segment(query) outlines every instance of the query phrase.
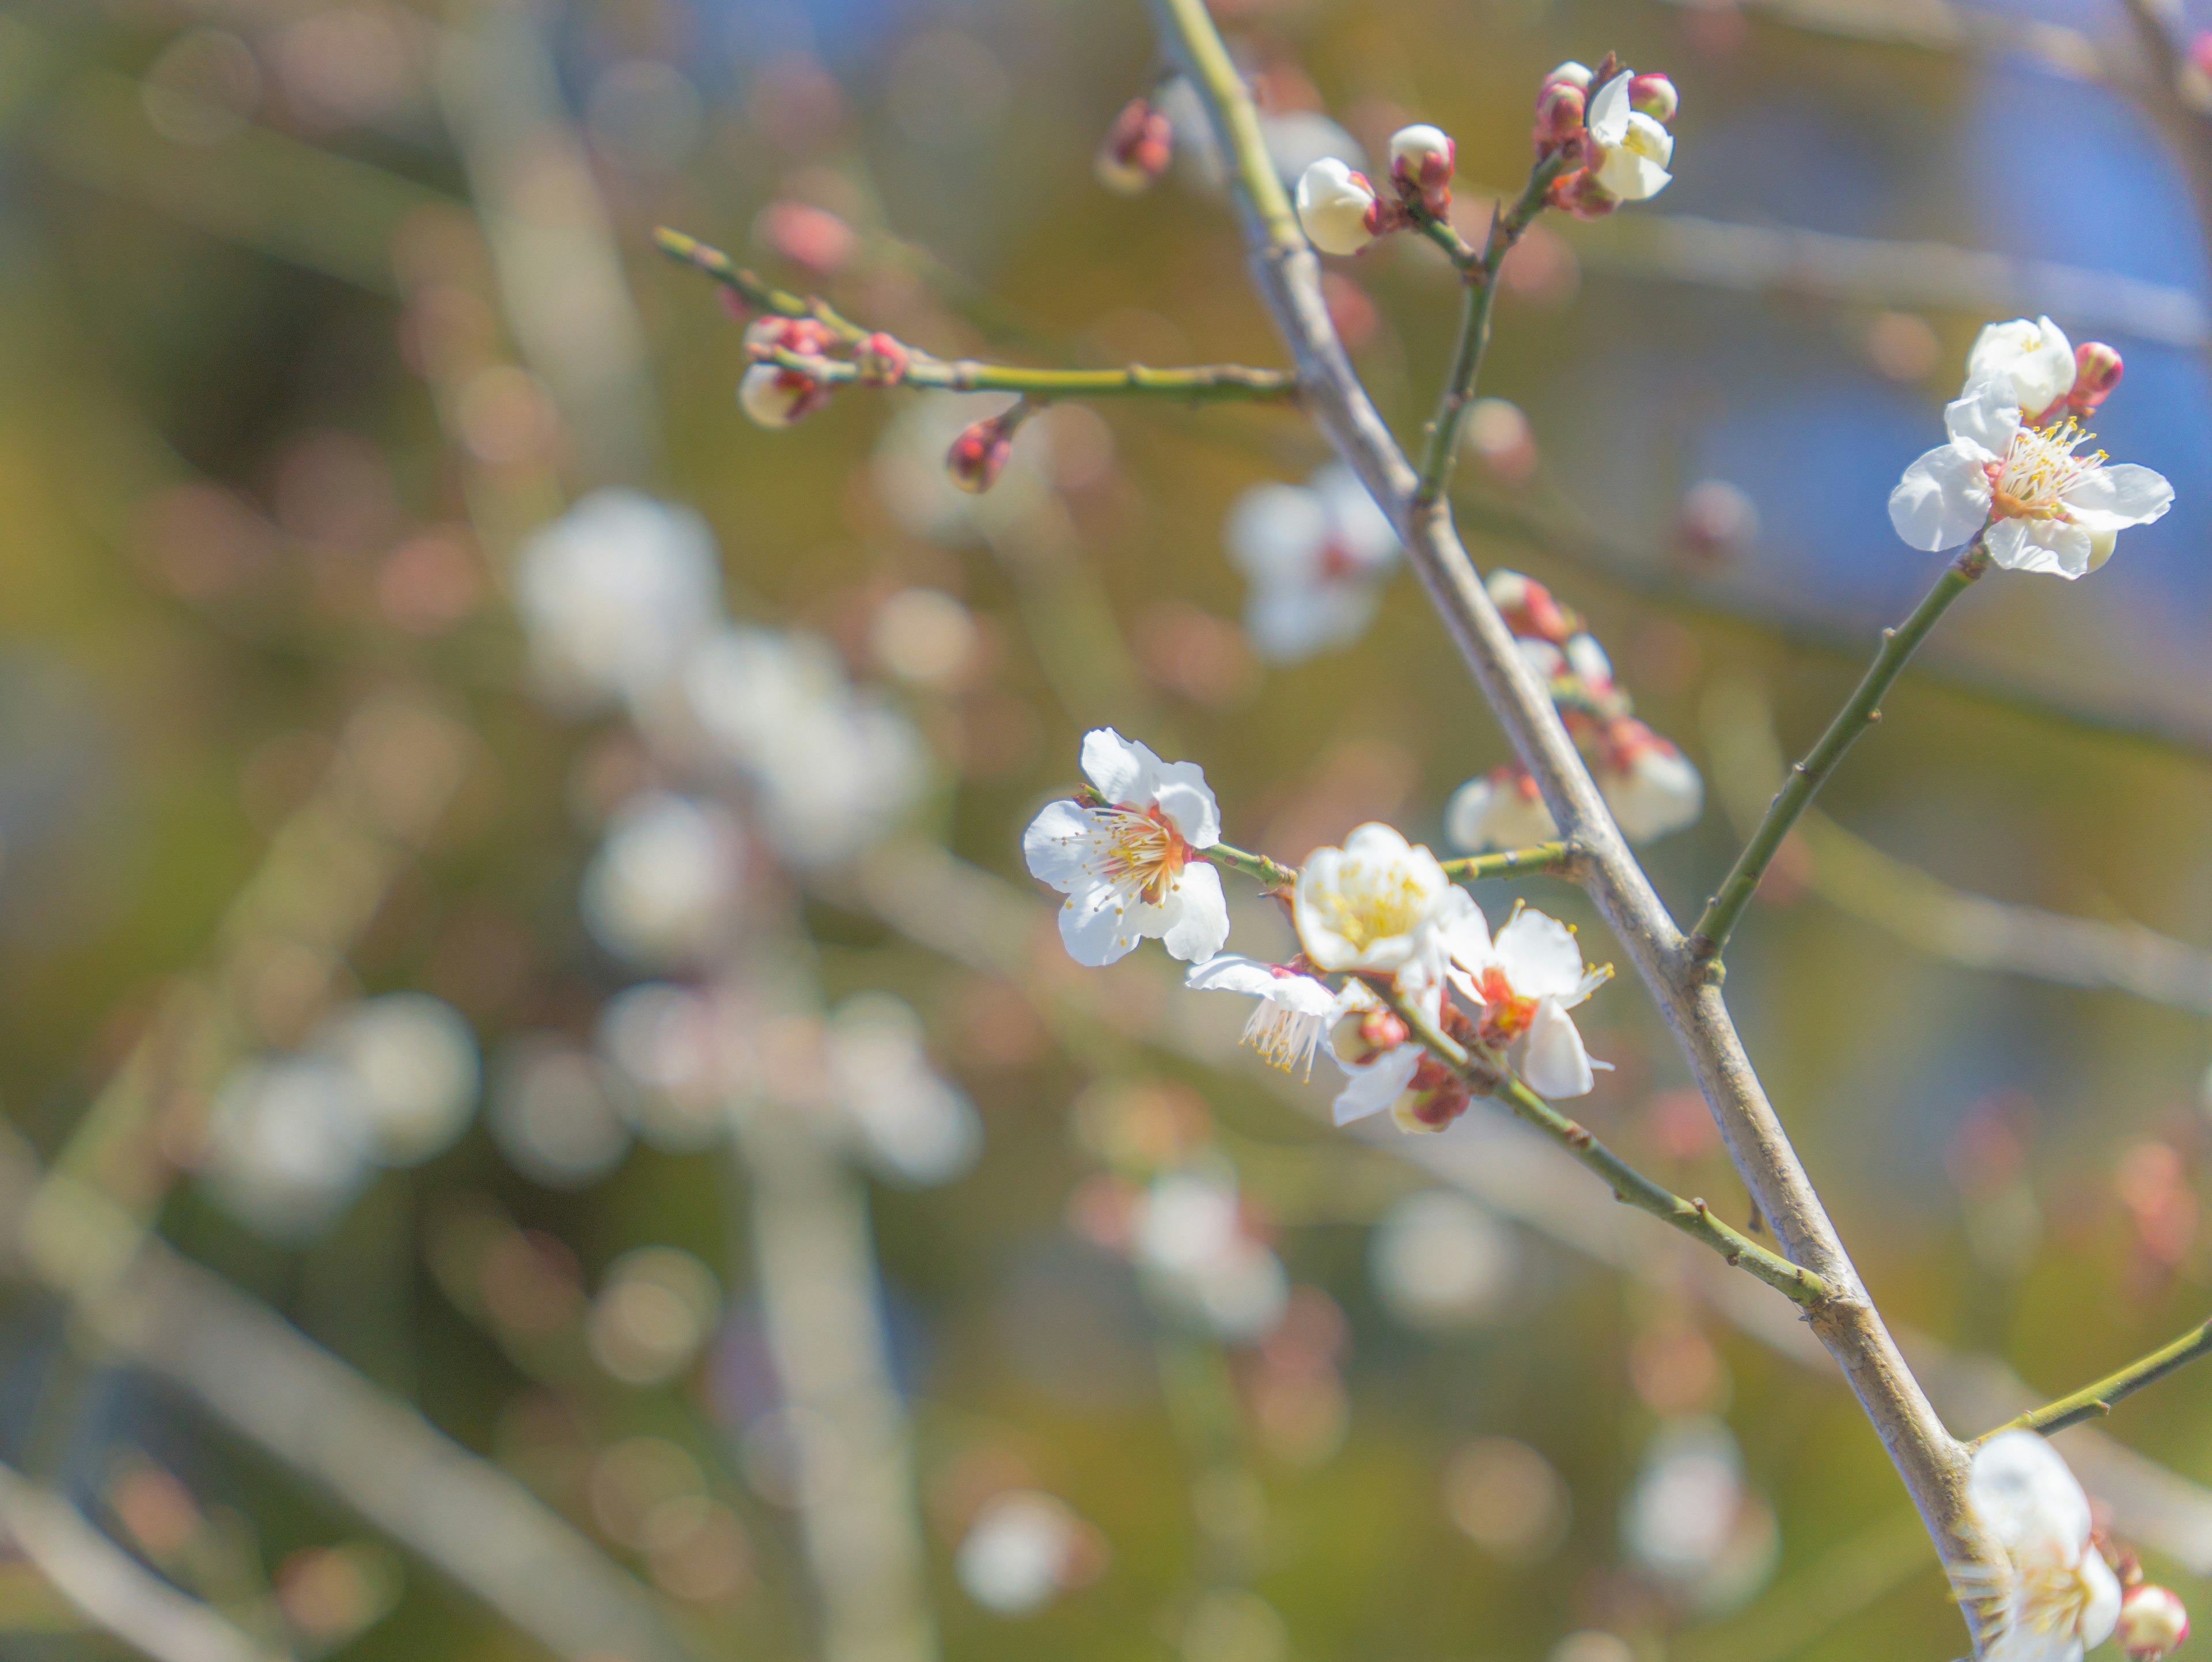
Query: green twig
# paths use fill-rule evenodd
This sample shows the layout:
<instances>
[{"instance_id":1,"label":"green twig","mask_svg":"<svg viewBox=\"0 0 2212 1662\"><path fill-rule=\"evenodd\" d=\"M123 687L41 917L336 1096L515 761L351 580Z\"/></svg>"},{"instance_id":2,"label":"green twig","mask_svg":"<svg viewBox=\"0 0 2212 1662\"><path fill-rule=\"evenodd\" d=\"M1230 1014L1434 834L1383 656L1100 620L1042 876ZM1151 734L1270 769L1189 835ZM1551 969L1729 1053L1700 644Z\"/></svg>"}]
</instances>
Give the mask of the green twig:
<instances>
[{"instance_id":1,"label":"green twig","mask_svg":"<svg viewBox=\"0 0 2212 1662\"><path fill-rule=\"evenodd\" d=\"M1386 995L1390 1006L1419 1039L1474 1092L1502 1097L1516 1116L1546 1132L1610 1185L1617 1199L1649 1213L1721 1254L1723 1257L1808 1309L1829 1298L1829 1288L1820 1276L1762 1247L1719 1220L1702 1198L1686 1199L1672 1193L1633 1168L1576 1121L1562 1114L1517 1078L1502 1061L1485 1050L1474 1054L1448 1036L1409 1002L1393 991Z\"/></svg>"},{"instance_id":2,"label":"green twig","mask_svg":"<svg viewBox=\"0 0 2212 1662\"><path fill-rule=\"evenodd\" d=\"M1163 35L1180 47L1177 54L1206 94L1204 101L1216 113L1224 146L1234 167L1237 194L1272 247L1281 251L1302 251L1307 244L1289 198L1270 154L1254 101L1206 9L1206 0L1152 0L1152 9L1160 18Z\"/></svg>"},{"instance_id":3,"label":"green twig","mask_svg":"<svg viewBox=\"0 0 2212 1662\"><path fill-rule=\"evenodd\" d=\"M2077 1423L2109 1414L2114 1403L2203 1355L2212 1353L2212 1322L2207 1322L2160 1348L2069 1396L2015 1417L1975 1441L1977 1446L2001 1431L2024 1428L2048 1435Z\"/></svg>"},{"instance_id":4,"label":"green twig","mask_svg":"<svg viewBox=\"0 0 2212 1662\"><path fill-rule=\"evenodd\" d=\"M1295 888L1298 872L1263 855L1249 852L1224 843L1218 843L1196 853L1220 869L1233 872L1256 881L1269 890L1290 891Z\"/></svg>"},{"instance_id":5,"label":"green twig","mask_svg":"<svg viewBox=\"0 0 2212 1662\"><path fill-rule=\"evenodd\" d=\"M1491 332L1491 320L1499 265L1543 207L1547 189L1566 164L1564 152L1540 160L1532 170L1520 198L1510 208L1495 211L1480 259L1471 263L1459 252L1468 247L1452 232L1448 241L1437 236L1437 229L1450 230L1425 215L1420 228L1445 248L1462 271L1467 295L1454 363L1430 428L1429 441L1414 500L1417 508L1439 502L1448 487L1466 414L1472 402Z\"/></svg>"},{"instance_id":6,"label":"green twig","mask_svg":"<svg viewBox=\"0 0 2212 1662\"><path fill-rule=\"evenodd\" d=\"M1456 881L1469 882L1503 877L1569 874L1575 862L1577 853L1571 844L1563 841L1555 841L1505 851L1443 861L1443 870Z\"/></svg>"},{"instance_id":7,"label":"green twig","mask_svg":"<svg viewBox=\"0 0 2212 1662\"><path fill-rule=\"evenodd\" d=\"M944 391L1010 391L1040 399L1146 395L1201 401L1285 398L1296 393L1296 380L1289 373L1227 363L1163 368L1138 364L1103 369L1051 369L988 363L969 360L942 361L926 358L910 362L901 378L902 385ZM778 350L768 355L769 361L826 385L872 382L860 364Z\"/></svg>"},{"instance_id":8,"label":"green twig","mask_svg":"<svg viewBox=\"0 0 2212 1662\"><path fill-rule=\"evenodd\" d=\"M1948 567L1901 627L1884 631L1882 644L1859 685L1805 759L1796 764L1718 891L1707 904L1686 944L1692 963L1708 962L1718 956L1790 831L1858 736L1881 718L1880 703L1943 612L1981 576L1990 563L1980 534Z\"/></svg>"},{"instance_id":9,"label":"green twig","mask_svg":"<svg viewBox=\"0 0 2212 1662\"><path fill-rule=\"evenodd\" d=\"M725 253L686 234L665 227L654 232L655 245L666 255L702 271L736 293L753 309L793 318L811 318L825 325L841 341L852 345L866 338L868 332L842 316L824 301L781 290L748 270L737 266Z\"/></svg>"}]
</instances>

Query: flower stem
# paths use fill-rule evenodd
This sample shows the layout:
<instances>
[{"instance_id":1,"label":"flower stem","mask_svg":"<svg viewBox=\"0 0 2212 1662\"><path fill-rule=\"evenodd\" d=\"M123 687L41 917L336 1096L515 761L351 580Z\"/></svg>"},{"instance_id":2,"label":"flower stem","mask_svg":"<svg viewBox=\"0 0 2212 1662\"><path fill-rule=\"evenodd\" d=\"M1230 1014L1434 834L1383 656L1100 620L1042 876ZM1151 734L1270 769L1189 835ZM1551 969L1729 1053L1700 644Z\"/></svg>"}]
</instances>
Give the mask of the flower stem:
<instances>
[{"instance_id":1,"label":"flower stem","mask_svg":"<svg viewBox=\"0 0 2212 1662\"><path fill-rule=\"evenodd\" d=\"M1461 265L1467 294L1454 364L1430 428L1428 445L1413 502L1418 508L1438 502L1448 487L1466 414L1471 404L1489 339L1498 271L1503 260L1540 210L1551 183L1565 165L1563 154L1540 159L1532 170L1521 197L1511 207L1494 213L1480 259L1469 263L1460 251L1468 247L1448 228L1425 219L1422 228Z\"/></svg>"},{"instance_id":2,"label":"flower stem","mask_svg":"<svg viewBox=\"0 0 2212 1662\"><path fill-rule=\"evenodd\" d=\"M1976 1440L1976 1446L2002 1431L2022 1428L2048 1435L2077 1423L2106 1415L2118 1401L2203 1355L2212 1353L2212 1322L2205 1323L2165 1346L2072 1394L2016 1417Z\"/></svg>"},{"instance_id":3,"label":"flower stem","mask_svg":"<svg viewBox=\"0 0 2212 1662\"><path fill-rule=\"evenodd\" d=\"M1389 1003L1418 1039L1475 1092L1502 1097L1516 1116L1546 1132L1610 1185L1617 1200L1643 1209L1721 1254L1726 1260L1809 1309L1828 1299L1831 1290L1820 1277L1755 1243L1719 1220L1702 1198L1684 1199L1637 1171L1578 1123L1536 1094L1492 1054L1479 1047L1474 1054L1440 1031L1429 1018L1394 990L1386 995Z\"/></svg>"},{"instance_id":4,"label":"flower stem","mask_svg":"<svg viewBox=\"0 0 2212 1662\"><path fill-rule=\"evenodd\" d=\"M1267 890L1290 891L1297 886L1297 872L1261 854L1249 852L1224 843L1218 843L1194 853L1223 870L1233 872L1261 883Z\"/></svg>"},{"instance_id":5,"label":"flower stem","mask_svg":"<svg viewBox=\"0 0 2212 1662\"><path fill-rule=\"evenodd\" d=\"M1710 900L1686 944L1691 963L1703 965L1718 957L1787 835L1856 740L1881 716L1880 703L1937 620L1985 571L1990 563L1980 535L1944 570L1943 574L1901 626L1884 631L1882 644L1858 686L1805 759L1796 764L1717 892Z\"/></svg>"},{"instance_id":6,"label":"flower stem","mask_svg":"<svg viewBox=\"0 0 2212 1662\"><path fill-rule=\"evenodd\" d=\"M1565 841L1553 841L1515 849L1440 862L1446 874L1460 883L1504 877L1567 874L1576 861L1576 850Z\"/></svg>"},{"instance_id":7,"label":"flower stem","mask_svg":"<svg viewBox=\"0 0 2212 1662\"><path fill-rule=\"evenodd\" d=\"M753 309L793 318L812 318L826 326L840 340L852 345L866 338L868 332L819 299L803 296L778 289L750 271L736 265L726 253L685 234L664 227L655 230L655 245L669 257L700 271L733 291Z\"/></svg>"},{"instance_id":8,"label":"flower stem","mask_svg":"<svg viewBox=\"0 0 2212 1662\"><path fill-rule=\"evenodd\" d=\"M1200 365L1164 368L1137 364L1103 369L1053 369L986 363L971 360L942 361L921 358L910 362L901 379L901 385L944 391L1011 391L1037 399L1146 395L1201 401L1287 398L1297 393L1296 379L1286 372L1231 364ZM869 382L859 364L778 350L769 356L771 361L826 385Z\"/></svg>"}]
</instances>

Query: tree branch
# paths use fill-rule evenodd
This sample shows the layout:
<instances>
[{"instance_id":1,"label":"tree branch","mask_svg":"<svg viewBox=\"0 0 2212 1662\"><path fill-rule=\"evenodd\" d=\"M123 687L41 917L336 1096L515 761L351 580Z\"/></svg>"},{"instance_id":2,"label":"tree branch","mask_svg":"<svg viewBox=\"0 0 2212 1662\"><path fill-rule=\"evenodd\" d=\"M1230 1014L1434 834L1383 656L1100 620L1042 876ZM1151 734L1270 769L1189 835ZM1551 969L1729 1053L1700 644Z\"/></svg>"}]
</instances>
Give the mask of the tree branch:
<instances>
[{"instance_id":1,"label":"tree branch","mask_svg":"<svg viewBox=\"0 0 2212 1662\"><path fill-rule=\"evenodd\" d=\"M2212 1354L2212 1321L2209 1321L2165 1346L2069 1396L2021 1415L1975 1440L1976 1446L2001 1431L2023 1428L2048 1435L2085 1421L2109 1414L2116 1403L2207 1354Z\"/></svg>"},{"instance_id":2,"label":"tree branch","mask_svg":"<svg viewBox=\"0 0 2212 1662\"><path fill-rule=\"evenodd\" d=\"M1285 237L1249 188L1231 195L1247 242L1254 279L1296 357L1309 408L1343 457L1397 525L1414 568L1566 839L1585 852L1585 886L1662 1010L1715 1116L1732 1159L1790 1258L1820 1277L1834 1294L1809 1316L1814 1328L1844 1370L1948 1565L1978 1562L1979 1543L1964 1507L1965 1451L1941 1423L1880 1318L1747 1058L1718 988L1706 980L1613 821L1545 689L1519 652L1456 536L1447 505L1414 503L1416 478L1353 373L1328 319L1315 255ZM1239 157L1241 178L1257 172L1265 155L1240 137L1256 127L1249 94L1235 75L1200 0L1150 0L1168 50L1198 91L1223 148Z\"/></svg>"}]
</instances>

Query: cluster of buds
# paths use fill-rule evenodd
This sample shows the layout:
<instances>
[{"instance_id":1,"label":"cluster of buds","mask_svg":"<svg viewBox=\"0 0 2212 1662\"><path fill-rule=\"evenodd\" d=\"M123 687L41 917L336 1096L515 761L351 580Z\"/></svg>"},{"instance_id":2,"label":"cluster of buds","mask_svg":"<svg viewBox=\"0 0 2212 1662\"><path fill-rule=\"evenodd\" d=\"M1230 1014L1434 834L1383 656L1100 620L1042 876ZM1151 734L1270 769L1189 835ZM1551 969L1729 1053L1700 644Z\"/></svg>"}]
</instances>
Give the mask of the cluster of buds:
<instances>
[{"instance_id":1,"label":"cluster of buds","mask_svg":"<svg viewBox=\"0 0 2212 1662\"><path fill-rule=\"evenodd\" d=\"M1328 157L1311 164L1301 177L1296 195L1297 211L1309 239L1323 253L1343 255L1357 253L1379 237L1426 220L1441 221L1448 216L1450 201L1449 184L1455 168L1455 145L1450 137L1435 125L1418 124L1400 130L1390 140L1390 192L1380 192L1367 178L1338 158Z\"/></svg>"},{"instance_id":2,"label":"cluster of buds","mask_svg":"<svg viewBox=\"0 0 2212 1662\"><path fill-rule=\"evenodd\" d=\"M1133 99L1118 114L1094 159L1094 173L1100 184L1117 195L1139 195L1165 174L1172 158L1173 132L1169 117L1145 97Z\"/></svg>"},{"instance_id":3,"label":"cluster of buds","mask_svg":"<svg viewBox=\"0 0 2212 1662\"><path fill-rule=\"evenodd\" d=\"M1561 158L1561 169L1548 189L1549 204L1585 218L1602 216L1626 202L1644 201L1657 194L1669 181L1674 139L1668 128L1680 105L1672 81L1661 72L1636 73L1608 54L1595 70L1570 60L1547 75L1539 91L1533 139L1539 159Z\"/></svg>"},{"instance_id":4,"label":"cluster of buds","mask_svg":"<svg viewBox=\"0 0 2212 1662\"><path fill-rule=\"evenodd\" d=\"M998 479L1010 459L1016 431L1033 410L1025 399L999 413L972 423L959 434L946 454L946 469L955 485L973 495L988 491Z\"/></svg>"},{"instance_id":5,"label":"cluster of buds","mask_svg":"<svg viewBox=\"0 0 2212 1662\"><path fill-rule=\"evenodd\" d=\"M1594 776L1626 837L1646 842L1694 823L1702 807L1702 782L1695 768L1675 746L1634 715L1632 700L1619 685L1603 648L1579 615L1560 603L1545 585L1516 572L1501 569L1492 573L1486 586L1530 665L1543 678L1567 727L1591 759ZM1470 781L1455 793L1445 813L1450 840L1469 849L1518 847L1555 838L1558 830L1528 775L1516 764Z\"/></svg>"},{"instance_id":6,"label":"cluster of buds","mask_svg":"<svg viewBox=\"0 0 2212 1662\"><path fill-rule=\"evenodd\" d=\"M833 385L826 372L838 338L830 327L816 319L775 314L759 317L748 325L744 339L753 362L740 380L738 398L745 413L763 427L787 428L828 403ZM856 380L864 385L886 388L903 380L911 357L907 348L891 336L878 332L859 341L851 350Z\"/></svg>"},{"instance_id":7,"label":"cluster of buds","mask_svg":"<svg viewBox=\"0 0 2212 1662\"><path fill-rule=\"evenodd\" d=\"M1392 1116L1401 1129L1416 1133L1440 1132L1468 1111L1475 1089L1430 1051L1423 1050L1401 1096L1392 1105ZM1335 1050L1342 1061L1354 1067L1371 1065L1411 1042L1411 1032L1405 1021L1392 1011L1377 1008L1364 1012L1352 1029L1336 1041ZM1439 1029L1467 1047L1480 1044L1502 1048L1519 1034L1491 1031L1497 1025L1486 1007L1472 1014L1454 1000L1445 999L1439 1008Z\"/></svg>"}]
</instances>

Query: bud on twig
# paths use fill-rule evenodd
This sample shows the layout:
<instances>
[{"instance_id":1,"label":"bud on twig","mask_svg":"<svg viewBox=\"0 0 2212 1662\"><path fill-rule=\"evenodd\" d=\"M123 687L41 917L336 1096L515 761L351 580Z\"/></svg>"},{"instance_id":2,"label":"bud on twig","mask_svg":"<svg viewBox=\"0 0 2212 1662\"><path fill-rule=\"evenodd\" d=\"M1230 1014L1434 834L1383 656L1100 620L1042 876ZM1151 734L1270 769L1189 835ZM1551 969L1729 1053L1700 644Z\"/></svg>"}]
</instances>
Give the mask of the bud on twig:
<instances>
[{"instance_id":1,"label":"bud on twig","mask_svg":"<svg viewBox=\"0 0 2212 1662\"><path fill-rule=\"evenodd\" d=\"M1172 127L1168 117L1144 97L1133 99L1116 116L1094 160L1094 174L1101 185L1118 195L1133 196L1143 192L1166 172L1172 157Z\"/></svg>"},{"instance_id":2,"label":"bud on twig","mask_svg":"<svg viewBox=\"0 0 2212 1662\"><path fill-rule=\"evenodd\" d=\"M2130 1587L2124 1596L2116 1635L2127 1655L2136 1662L2160 1662L2185 1641L2191 1627L2184 1602L2170 1590L2154 1584L2145 1583Z\"/></svg>"},{"instance_id":3,"label":"bud on twig","mask_svg":"<svg viewBox=\"0 0 2212 1662\"><path fill-rule=\"evenodd\" d=\"M854 350L854 362L862 384L886 387L897 385L905 376L910 356L903 344L887 333L879 331L868 336Z\"/></svg>"},{"instance_id":4,"label":"bud on twig","mask_svg":"<svg viewBox=\"0 0 2212 1662\"><path fill-rule=\"evenodd\" d=\"M1449 184L1455 172L1455 144L1449 136L1436 126L1421 123L1401 129L1390 138L1391 174L1402 197L1419 200L1431 214L1441 217L1448 212L1450 202Z\"/></svg>"},{"instance_id":5,"label":"bud on twig","mask_svg":"<svg viewBox=\"0 0 2212 1662\"><path fill-rule=\"evenodd\" d=\"M2100 406L2121 381L2124 368L2121 356L2113 347L2100 342L2087 342L2075 348L2076 371L2074 385L2065 401L2069 409L2077 415L2085 415Z\"/></svg>"},{"instance_id":6,"label":"bud on twig","mask_svg":"<svg viewBox=\"0 0 2212 1662\"><path fill-rule=\"evenodd\" d=\"M1014 435L1030 411L1026 401L1018 402L1003 412L972 423L957 437L947 454L946 467L954 483L963 490L978 495L988 490L999 478L1010 458Z\"/></svg>"},{"instance_id":7,"label":"bud on twig","mask_svg":"<svg viewBox=\"0 0 2212 1662\"><path fill-rule=\"evenodd\" d=\"M1632 109L1664 124L1672 120L1679 108L1679 96L1670 79L1662 73L1649 72L1635 76L1631 81L1629 91Z\"/></svg>"},{"instance_id":8,"label":"bud on twig","mask_svg":"<svg viewBox=\"0 0 2212 1662\"><path fill-rule=\"evenodd\" d=\"M1310 240L1322 252L1341 256L1357 253L1381 234L1401 228L1406 222L1405 210L1396 203L1382 200L1367 179L1340 160L1330 156L1313 163L1301 177L1296 194L1297 214Z\"/></svg>"}]
</instances>

